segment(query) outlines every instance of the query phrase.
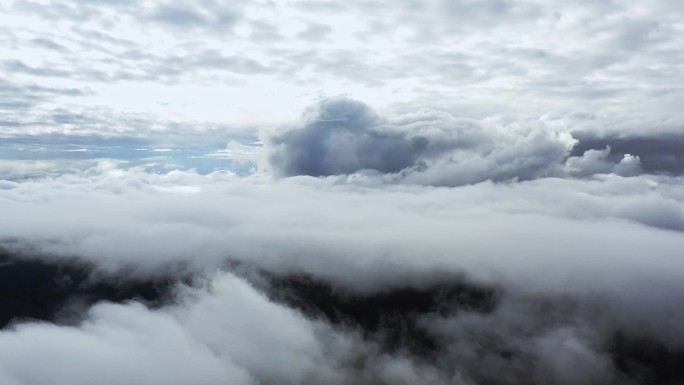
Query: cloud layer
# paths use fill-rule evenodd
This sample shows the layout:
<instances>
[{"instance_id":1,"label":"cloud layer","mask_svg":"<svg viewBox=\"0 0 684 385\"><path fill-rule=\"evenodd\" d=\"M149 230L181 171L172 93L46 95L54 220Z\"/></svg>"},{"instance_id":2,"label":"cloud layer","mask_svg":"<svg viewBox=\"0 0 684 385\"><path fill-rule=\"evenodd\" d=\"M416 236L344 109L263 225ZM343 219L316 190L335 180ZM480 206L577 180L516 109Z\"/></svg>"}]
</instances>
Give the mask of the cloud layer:
<instances>
[{"instance_id":1,"label":"cloud layer","mask_svg":"<svg viewBox=\"0 0 684 385\"><path fill-rule=\"evenodd\" d=\"M681 177L644 175L630 177L608 174L587 178L545 178L513 183L486 182L454 188L378 182L384 176L359 174L315 178L303 176L274 180L266 176L237 177L223 172L207 175L178 171L162 174L100 166L82 173L20 182L7 182L0 195L0 208L7 219L0 228L4 248L17 258L37 258L49 264L62 264L74 259L91 264L99 277L177 281L171 302L159 308L146 307L139 299L117 305L106 301L82 309L81 321L63 325L20 320L1 332L3 358L0 372L7 383L91 382L106 377L109 383L124 383L140 377L151 383L340 383L533 383L571 384L584 383L647 384L681 379L681 372L668 362L676 362L684 347L682 301L684 266L677 253L683 247L684 213ZM80 372L64 369L87 362ZM61 351L58 366L52 355ZM434 303L421 298L442 298ZM642 353L650 350L655 361Z\"/></svg>"},{"instance_id":2,"label":"cloud layer","mask_svg":"<svg viewBox=\"0 0 684 385\"><path fill-rule=\"evenodd\" d=\"M492 115L526 119L546 115L583 117L609 124L617 115L625 126L638 130L675 129L682 124L681 64L683 52L679 46L680 22L684 11L676 0L656 0L647 6L577 1L566 4L530 0L508 1L396 1L389 5L379 1L293 1L284 3L258 0L240 3L220 0L186 1L67 1L57 5L39 0L7 0L0 3L3 60L0 66L3 117L0 132L6 134L21 131L114 134L130 129L130 120L143 118L164 126L182 126L190 132L199 125L221 125L230 129L253 127L258 123L279 124L322 95L347 94L392 109L431 107L476 119ZM69 125L55 118L64 112L99 125ZM132 131L143 135L157 131L146 125L137 125Z\"/></svg>"}]
</instances>

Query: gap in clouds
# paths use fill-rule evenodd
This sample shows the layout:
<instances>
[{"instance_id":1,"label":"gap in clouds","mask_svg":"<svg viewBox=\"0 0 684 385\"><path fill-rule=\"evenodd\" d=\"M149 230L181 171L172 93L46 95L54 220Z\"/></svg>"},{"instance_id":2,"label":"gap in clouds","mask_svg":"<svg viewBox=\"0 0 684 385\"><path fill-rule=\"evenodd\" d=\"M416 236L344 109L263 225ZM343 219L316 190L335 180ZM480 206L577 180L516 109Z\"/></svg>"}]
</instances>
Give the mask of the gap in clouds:
<instances>
[{"instance_id":1,"label":"gap in clouds","mask_svg":"<svg viewBox=\"0 0 684 385\"><path fill-rule=\"evenodd\" d=\"M184 170L193 169L202 175L218 171L228 171L241 175L247 175L255 172L261 147L260 142L255 138L202 138L198 135L200 143L182 144L169 140L152 139L143 137L109 137L76 135L12 135L4 139L0 144L0 179L11 180L59 175L65 172L88 169L99 162L113 162L124 168L142 167L148 172L167 173L174 170Z\"/></svg>"}]
</instances>

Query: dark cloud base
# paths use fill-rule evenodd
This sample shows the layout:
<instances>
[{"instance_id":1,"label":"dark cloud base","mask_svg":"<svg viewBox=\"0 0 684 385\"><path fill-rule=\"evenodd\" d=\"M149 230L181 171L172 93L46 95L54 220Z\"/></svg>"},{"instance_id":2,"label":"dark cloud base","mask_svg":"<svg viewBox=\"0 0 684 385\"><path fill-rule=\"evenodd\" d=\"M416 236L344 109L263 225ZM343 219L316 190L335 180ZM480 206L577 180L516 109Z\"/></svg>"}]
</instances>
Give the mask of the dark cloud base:
<instances>
[{"instance_id":1,"label":"dark cloud base","mask_svg":"<svg viewBox=\"0 0 684 385\"><path fill-rule=\"evenodd\" d=\"M154 308L169 303L172 288L178 283L178 279L131 280L124 277L99 277L95 275L92 267L81 262L61 260L54 264L41 259L19 256L8 251L0 249L0 329L15 323L36 320L54 322L62 324L73 324L78 322L87 308L96 302L105 301L121 303L132 300L138 301Z\"/></svg>"},{"instance_id":2,"label":"dark cloud base","mask_svg":"<svg viewBox=\"0 0 684 385\"><path fill-rule=\"evenodd\" d=\"M327 282L304 275L291 275L270 278L269 296L276 301L297 309L312 318L321 319L338 327L360 330L363 336L380 342L384 349L391 351L407 351L420 356L429 357L439 352L439 341L418 325L418 317L428 314L438 314L442 316L450 316L462 311L470 311L485 313L493 310L497 302L497 290L478 286L457 280L449 282L435 282L426 287L400 287L388 289L376 293L362 294L334 286Z\"/></svg>"},{"instance_id":3,"label":"dark cloud base","mask_svg":"<svg viewBox=\"0 0 684 385\"><path fill-rule=\"evenodd\" d=\"M652 341L627 336L617 332L611 343L610 350L616 369L623 373L629 378L633 379L635 384L660 384L675 385L684 383L684 350L672 351Z\"/></svg>"},{"instance_id":4,"label":"dark cloud base","mask_svg":"<svg viewBox=\"0 0 684 385\"><path fill-rule=\"evenodd\" d=\"M291 275L280 277L270 277L270 294L272 299L297 309L308 317L326 321L338 328L357 331L367 340L379 342L385 354L403 353L411 355L415 361L429 364L441 361L440 357L448 356L448 342L421 326L418 318L427 316L454 317L460 312L489 314L498 307L502 289L467 283L462 280L433 283L426 287L400 287L369 294L360 294L305 275ZM684 383L684 350L671 350L652 340L629 335L622 331L617 331L608 339L605 348L619 377L624 383L646 385L666 384L671 385ZM470 368L472 377L478 379L478 384L515 384L540 382L522 382L515 378L493 378L484 364L482 368ZM517 366L519 351L495 348L484 353L482 357L494 355L511 366ZM486 347L488 343L483 340L481 346ZM543 306L555 306L552 302Z\"/></svg>"},{"instance_id":5,"label":"dark cloud base","mask_svg":"<svg viewBox=\"0 0 684 385\"><path fill-rule=\"evenodd\" d=\"M365 344L377 347L357 356L354 364L346 368L350 382L384 384L388 382L368 375L379 356L401 356L422 367L429 367L446 376L456 368L478 384L543 384L543 380L524 373L538 366L521 346L532 345L531 340L509 346L509 340L536 338L538 334L502 335L500 342L491 338L508 330L473 330L473 335L464 336L465 343L477 346L480 359L460 361L452 349L459 337L447 338L424 323L425 319L438 318L455 320L460 316L477 314L495 319L507 294L504 289L469 282L461 277L441 278L423 285L384 288L374 292L359 292L304 274L275 275L264 271L257 271L241 264L232 267L273 301L294 310L314 322L322 322L345 335L358 335ZM78 325L84 318L90 306L98 302L140 302L150 309L161 309L175 304L176 288L192 284L188 277L170 276L162 278L130 280L122 274L108 277L95 276L90 266L71 260L49 261L0 249L0 326L4 329L36 320L60 324ZM684 349L671 349L652 339L637 336L615 329L599 348L608 356L614 375L609 384L652 385L675 385L684 383ZM544 311L534 310L523 316L534 318L540 329L561 329L558 319L548 315L567 305L562 298L547 297L543 299L529 299L530 309L550 308ZM492 356L496 361L501 374L491 372ZM552 357L538 358L553 361ZM552 381L569 384L574 382Z\"/></svg>"}]
</instances>

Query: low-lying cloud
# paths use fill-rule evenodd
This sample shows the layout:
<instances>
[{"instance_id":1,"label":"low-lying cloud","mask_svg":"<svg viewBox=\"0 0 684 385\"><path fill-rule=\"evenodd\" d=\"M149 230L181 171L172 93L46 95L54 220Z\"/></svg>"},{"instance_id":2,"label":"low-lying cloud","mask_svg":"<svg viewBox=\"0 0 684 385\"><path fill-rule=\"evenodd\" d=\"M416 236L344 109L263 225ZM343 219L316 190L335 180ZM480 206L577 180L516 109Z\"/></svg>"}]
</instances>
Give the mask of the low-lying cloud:
<instances>
[{"instance_id":1,"label":"low-lying cloud","mask_svg":"<svg viewBox=\"0 0 684 385\"><path fill-rule=\"evenodd\" d=\"M267 136L265 150L270 172L241 176L228 172L200 173L193 170L163 172L102 160L94 167L48 176L4 180L0 184L1 277L40 276L41 302L9 281L0 286L5 296L0 343L0 381L14 385L66 383L237 384L678 384L684 379L679 363L684 355L683 311L684 261L677 256L684 247L684 180L675 173L650 173L641 166L648 153L615 156L613 147L590 148L578 155L572 151L579 143L567 131L508 123L494 119L475 121L429 110L385 118L360 102L336 97L314 105L299 122Z\"/></svg>"}]
</instances>

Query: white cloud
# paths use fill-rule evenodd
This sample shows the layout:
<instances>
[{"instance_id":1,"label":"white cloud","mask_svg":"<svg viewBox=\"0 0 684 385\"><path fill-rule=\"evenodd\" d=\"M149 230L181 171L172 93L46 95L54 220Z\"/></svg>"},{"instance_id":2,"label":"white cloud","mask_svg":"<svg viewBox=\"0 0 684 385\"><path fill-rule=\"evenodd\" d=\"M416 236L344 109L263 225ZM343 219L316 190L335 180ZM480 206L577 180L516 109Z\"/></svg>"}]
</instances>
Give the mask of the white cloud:
<instances>
[{"instance_id":1,"label":"white cloud","mask_svg":"<svg viewBox=\"0 0 684 385\"><path fill-rule=\"evenodd\" d=\"M628 154L625 154L621 160L617 163L612 163L608 158L610 151L610 146L602 150L588 150L580 157L570 157L565 164L566 171L572 175L584 176L602 173L613 173L625 176L633 176L642 173L642 169L639 157Z\"/></svg>"},{"instance_id":2,"label":"white cloud","mask_svg":"<svg viewBox=\"0 0 684 385\"><path fill-rule=\"evenodd\" d=\"M66 383L261 384L498 383L492 372L517 384L631 383L661 371L670 361L645 362L634 351L679 357L684 347L682 298L684 209L681 125L684 51L680 48L683 8L670 0L643 3L507 1L249 1L67 1L0 0L0 6L0 96L0 247L14 258L40 258L51 263L86 261L112 280L189 277L195 288L178 286L168 304L152 309L137 302L96 304L74 325L20 320L0 332L0 382L15 385ZM437 354L420 357L400 338L398 351L387 348L383 329L371 332L354 323L321 318L311 301L275 303L274 277L303 275L359 302L401 288L423 289L445 282L466 280L496 292L491 310L468 308L407 312L398 331L422 333L437 345Z\"/></svg>"},{"instance_id":3,"label":"white cloud","mask_svg":"<svg viewBox=\"0 0 684 385\"><path fill-rule=\"evenodd\" d=\"M3 63L1 71L32 97L37 94L27 86L33 82L89 92L90 96L53 96L31 108L31 117L60 104L74 110L106 106L121 111L152 114L154 118L173 116L176 121L216 121L272 124L293 116L317 95L349 93L383 108L400 104L437 107L471 117L495 114L528 118L548 114L593 113L607 120L616 115L627 122L649 121L662 126L664 119L683 119L678 108L683 94L674 86L680 83L681 50L677 46L682 9L670 1L651 2L647 8L636 4L621 6L581 1L566 5L529 1L448 2L437 0L424 2L398 1L389 5L377 2L249 2L238 5L221 1L203 1L194 5L156 1L144 3L96 2L68 2L57 6L22 0L6 6L0 18L13 32L5 37L4 57L17 58ZM59 125L50 124L50 131L63 130Z\"/></svg>"},{"instance_id":4,"label":"white cloud","mask_svg":"<svg viewBox=\"0 0 684 385\"><path fill-rule=\"evenodd\" d=\"M316 326L293 311L270 302L245 282L229 274L221 273L210 281L206 289L184 290L179 304L162 310L150 310L137 303L117 304L100 303L91 308L85 321L78 326L61 326L37 323L25 323L0 332L0 376L18 384L90 384L94 383L125 384L132 382L150 384L181 384L194 383L213 384L298 383L334 380L335 373L321 357L323 353L315 332ZM327 330L321 324L321 333Z\"/></svg>"}]
</instances>

